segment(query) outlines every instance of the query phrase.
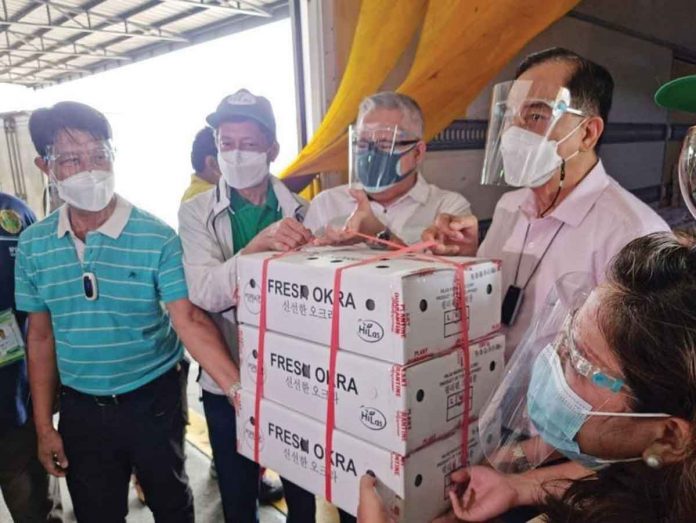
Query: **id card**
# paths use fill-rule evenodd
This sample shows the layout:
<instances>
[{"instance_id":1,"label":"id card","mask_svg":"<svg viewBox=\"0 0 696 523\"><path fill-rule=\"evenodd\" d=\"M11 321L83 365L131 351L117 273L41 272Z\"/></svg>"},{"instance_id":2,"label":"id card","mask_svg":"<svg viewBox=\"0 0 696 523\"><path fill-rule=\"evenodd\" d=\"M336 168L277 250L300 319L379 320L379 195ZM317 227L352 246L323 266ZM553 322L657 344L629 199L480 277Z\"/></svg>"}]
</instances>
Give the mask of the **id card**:
<instances>
[{"instance_id":1,"label":"id card","mask_svg":"<svg viewBox=\"0 0 696 523\"><path fill-rule=\"evenodd\" d=\"M0 312L0 367L13 363L25 357L25 345L20 329L11 308Z\"/></svg>"}]
</instances>

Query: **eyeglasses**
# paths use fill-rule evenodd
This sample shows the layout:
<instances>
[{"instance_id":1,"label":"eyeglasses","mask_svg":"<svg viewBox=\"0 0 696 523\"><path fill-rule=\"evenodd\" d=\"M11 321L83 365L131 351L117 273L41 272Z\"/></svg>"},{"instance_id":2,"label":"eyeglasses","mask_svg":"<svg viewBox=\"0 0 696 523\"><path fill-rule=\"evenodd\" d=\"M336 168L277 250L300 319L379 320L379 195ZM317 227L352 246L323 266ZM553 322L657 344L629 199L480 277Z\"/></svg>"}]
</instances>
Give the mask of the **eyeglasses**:
<instances>
[{"instance_id":1,"label":"eyeglasses","mask_svg":"<svg viewBox=\"0 0 696 523\"><path fill-rule=\"evenodd\" d=\"M62 152L53 150L47 157L50 170L57 170L61 173L72 173L81 171L81 166L86 165L97 168L110 168L114 159L114 150L108 145L103 145L84 151L68 151Z\"/></svg>"},{"instance_id":2,"label":"eyeglasses","mask_svg":"<svg viewBox=\"0 0 696 523\"><path fill-rule=\"evenodd\" d=\"M415 145L420 141L419 139L401 140L388 140L390 139L379 140L357 139L354 143L354 147L359 151L370 151L377 150L388 153L400 150L406 147Z\"/></svg>"},{"instance_id":3,"label":"eyeglasses","mask_svg":"<svg viewBox=\"0 0 696 523\"><path fill-rule=\"evenodd\" d=\"M609 373L592 363L585 357L577 346L573 336L572 329L574 320L577 310L574 310L566 319L563 329L554 342L554 347L563 363L569 362L577 373L587 379L592 383L600 387L608 389L614 393L617 393L626 387L624 380L613 376Z\"/></svg>"}]
</instances>

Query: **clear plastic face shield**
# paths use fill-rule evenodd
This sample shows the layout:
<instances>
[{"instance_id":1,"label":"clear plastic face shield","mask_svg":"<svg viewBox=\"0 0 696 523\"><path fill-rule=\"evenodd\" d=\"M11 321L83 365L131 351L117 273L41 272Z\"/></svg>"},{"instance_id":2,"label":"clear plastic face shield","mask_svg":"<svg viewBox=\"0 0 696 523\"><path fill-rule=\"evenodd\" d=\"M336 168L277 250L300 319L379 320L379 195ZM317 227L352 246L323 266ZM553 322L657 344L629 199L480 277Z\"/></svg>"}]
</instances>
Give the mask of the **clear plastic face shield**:
<instances>
[{"instance_id":1,"label":"clear plastic face shield","mask_svg":"<svg viewBox=\"0 0 696 523\"><path fill-rule=\"evenodd\" d=\"M86 144L65 144L58 146L48 146L46 159L50 175L58 181L64 180L76 174L92 171L113 171L115 153L114 148L110 140L96 140Z\"/></svg>"},{"instance_id":2,"label":"clear plastic face shield","mask_svg":"<svg viewBox=\"0 0 696 523\"><path fill-rule=\"evenodd\" d=\"M678 167L678 174L680 187L683 198L691 214L696 218L696 126L689 129L683 143L680 155Z\"/></svg>"},{"instance_id":3,"label":"clear plastic face shield","mask_svg":"<svg viewBox=\"0 0 696 523\"><path fill-rule=\"evenodd\" d=\"M539 187L548 181L566 158L562 158L557 151L558 145L572 135L584 123L583 112L573 107L569 89L546 83L522 80L515 80L494 85L486 142L485 156L481 183L485 185L507 185L517 187ZM571 128L565 123L572 123Z\"/></svg>"},{"instance_id":4,"label":"clear plastic face shield","mask_svg":"<svg viewBox=\"0 0 696 523\"><path fill-rule=\"evenodd\" d=\"M644 417L663 417L667 415L626 412L626 405L632 404L635 400L620 374L598 359L596 351L579 342L577 322L578 313L591 295L593 284L591 276L586 273L569 273L556 283L530 329L516 350L506 369L503 380L482 410L479 420L479 429L493 434L497 423L501 425L497 442L486 449L486 459L497 469L506 473L514 473L535 468L553 459L567 457L589 468L599 468L613 462L584 454L575 439L583 424L592 416Z\"/></svg>"},{"instance_id":5,"label":"clear plastic face shield","mask_svg":"<svg viewBox=\"0 0 696 523\"><path fill-rule=\"evenodd\" d=\"M65 143L48 147L45 159L48 168L51 184L56 188L59 198L73 207L86 211L97 212L105 208L111 200L114 194L114 148L109 140L95 140L90 142L80 143Z\"/></svg>"},{"instance_id":6,"label":"clear plastic face shield","mask_svg":"<svg viewBox=\"0 0 696 523\"><path fill-rule=\"evenodd\" d=\"M418 167L416 161L408 158L421 140L404 129L397 126L349 126L349 150L350 184L351 188L362 189L369 193L375 193L383 191L393 186L407 176L416 172Z\"/></svg>"}]
</instances>

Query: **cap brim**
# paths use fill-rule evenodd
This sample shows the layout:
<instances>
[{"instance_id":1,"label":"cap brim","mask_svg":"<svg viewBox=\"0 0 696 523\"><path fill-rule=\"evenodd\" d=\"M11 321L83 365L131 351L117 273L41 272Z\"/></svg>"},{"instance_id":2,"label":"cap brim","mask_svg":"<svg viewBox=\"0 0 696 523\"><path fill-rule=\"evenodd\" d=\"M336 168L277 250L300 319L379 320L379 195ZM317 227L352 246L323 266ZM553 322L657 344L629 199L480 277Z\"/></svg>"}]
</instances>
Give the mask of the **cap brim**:
<instances>
[{"instance_id":1,"label":"cap brim","mask_svg":"<svg viewBox=\"0 0 696 523\"><path fill-rule=\"evenodd\" d=\"M217 111L208 115L205 120L213 129L217 129L221 123L241 118L249 119L255 121L265 129L269 131L275 140L275 130L269 126L269 123L258 117L258 115L251 111L247 111L243 109L238 109L234 111Z\"/></svg>"},{"instance_id":2,"label":"cap brim","mask_svg":"<svg viewBox=\"0 0 696 523\"><path fill-rule=\"evenodd\" d=\"M220 123L220 119L218 113L211 113L206 117L206 121L211 128L216 129Z\"/></svg>"},{"instance_id":3,"label":"cap brim","mask_svg":"<svg viewBox=\"0 0 696 523\"><path fill-rule=\"evenodd\" d=\"M655 95L655 102L662 107L669 109L696 113L696 75L692 75L675 79L665 84L659 88Z\"/></svg>"}]
</instances>

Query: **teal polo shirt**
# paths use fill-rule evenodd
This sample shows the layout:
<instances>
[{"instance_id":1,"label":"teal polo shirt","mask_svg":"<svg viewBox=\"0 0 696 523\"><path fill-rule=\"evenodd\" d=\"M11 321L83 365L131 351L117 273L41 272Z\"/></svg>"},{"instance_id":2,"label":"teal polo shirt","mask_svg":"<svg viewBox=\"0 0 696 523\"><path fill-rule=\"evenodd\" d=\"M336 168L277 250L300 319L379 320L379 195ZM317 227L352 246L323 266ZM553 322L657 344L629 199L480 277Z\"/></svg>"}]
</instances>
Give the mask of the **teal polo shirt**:
<instances>
[{"instance_id":1,"label":"teal polo shirt","mask_svg":"<svg viewBox=\"0 0 696 523\"><path fill-rule=\"evenodd\" d=\"M162 304L188 297L182 262L182 250L179 238L168 225L117 196L117 204L111 217L98 229L88 233L83 244L72 232L66 205L21 233L17 251L15 273L15 296L17 309L28 312L50 312L53 329L59 374L62 384L87 394L102 395L122 394L138 388L168 371L183 357L183 347L173 329L168 314ZM98 296L93 302L85 298L82 277L86 271L96 275Z\"/></svg>"}]
</instances>

